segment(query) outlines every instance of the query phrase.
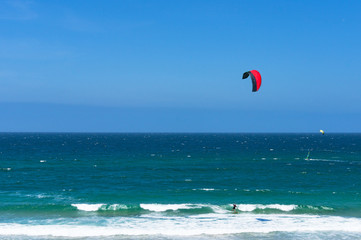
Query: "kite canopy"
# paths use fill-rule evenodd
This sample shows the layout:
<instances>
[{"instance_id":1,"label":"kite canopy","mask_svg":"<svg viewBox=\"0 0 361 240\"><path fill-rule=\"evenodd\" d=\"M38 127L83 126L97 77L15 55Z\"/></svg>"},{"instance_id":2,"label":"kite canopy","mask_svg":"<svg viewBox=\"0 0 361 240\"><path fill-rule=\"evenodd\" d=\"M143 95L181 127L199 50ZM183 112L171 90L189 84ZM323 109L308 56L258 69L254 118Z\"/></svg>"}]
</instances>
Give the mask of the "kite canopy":
<instances>
[{"instance_id":1,"label":"kite canopy","mask_svg":"<svg viewBox=\"0 0 361 240\"><path fill-rule=\"evenodd\" d=\"M324 135L324 131L322 130L320 130L320 134L321 132L323 136Z\"/></svg>"},{"instance_id":2,"label":"kite canopy","mask_svg":"<svg viewBox=\"0 0 361 240\"><path fill-rule=\"evenodd\" d=\"M254 92L258 91L261 85L262 79L260 73L256 70L250 70L252 71L245 72L243 75L242 79L246 79L249 76L251 76L253 86L252 91L253 92Z\"/></svg>"}]
</instances>

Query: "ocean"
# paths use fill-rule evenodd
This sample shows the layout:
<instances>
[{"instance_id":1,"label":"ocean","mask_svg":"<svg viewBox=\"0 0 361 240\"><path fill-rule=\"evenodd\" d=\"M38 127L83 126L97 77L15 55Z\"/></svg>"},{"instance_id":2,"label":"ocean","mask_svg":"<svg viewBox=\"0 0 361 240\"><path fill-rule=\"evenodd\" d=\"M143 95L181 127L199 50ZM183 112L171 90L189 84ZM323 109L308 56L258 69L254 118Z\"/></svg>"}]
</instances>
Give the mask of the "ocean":
<instances>
[{"instance_id":1,"label":"ocean","mask_svg":"<svg viewBox=\"0 0 361 240\"><path fill-rule=\"evenodd\" d=\"M0 239L199 239L361 239L361 134L253 134L133 133L0 133ZM233 203L238 207L233 210Z\"/></svg>"}]
</instances>

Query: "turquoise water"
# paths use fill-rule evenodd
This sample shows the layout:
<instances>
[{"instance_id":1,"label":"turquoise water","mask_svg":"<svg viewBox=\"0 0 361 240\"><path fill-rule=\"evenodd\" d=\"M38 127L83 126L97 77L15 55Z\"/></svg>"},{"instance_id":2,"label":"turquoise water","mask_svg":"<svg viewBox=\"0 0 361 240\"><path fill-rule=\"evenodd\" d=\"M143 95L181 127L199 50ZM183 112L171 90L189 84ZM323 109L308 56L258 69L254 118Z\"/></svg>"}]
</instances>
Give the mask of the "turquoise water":
<instances>
[{"instance_id":1,"label":"turquoise water","mask_svg":"<svg viewBox=\"0 0 361 240\"><path fill-rule=\"evenodd\" d=\"M2 133L0 137L0 239L75 239L79 238L96 239L185 239L290 239L318 238L322 239L361 238L361 134L144 134ZM232 204L237 204L237 212L232 211ZM310 160L304 159L310 151Z\"/></svg>"}]
</instances>

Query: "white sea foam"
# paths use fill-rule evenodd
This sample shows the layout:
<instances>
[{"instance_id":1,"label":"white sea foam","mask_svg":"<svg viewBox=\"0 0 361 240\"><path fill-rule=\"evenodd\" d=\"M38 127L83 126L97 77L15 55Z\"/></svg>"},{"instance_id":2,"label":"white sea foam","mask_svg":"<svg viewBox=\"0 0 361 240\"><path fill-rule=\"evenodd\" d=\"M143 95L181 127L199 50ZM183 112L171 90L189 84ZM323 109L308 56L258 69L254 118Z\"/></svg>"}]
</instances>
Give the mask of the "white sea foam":
<instances>
[{"instance_id":1,"label":"white sea foam","mask_svg":"<svg viewBox=\"0 0 361 240\"><path fill-rule=\"evenodd\" d=\"M109 204L111 205L105 204L71 204L72 206L77 208L78 210L85 211L97 211L101 210L106 211L114 211L124 209L128 209L128 206L127 206L123 204Z\"/></svg>"},{"instance_id":2,"label":"white sea foam","mask_svg":"<svg viewBox=\"0 0 361 240\"><path fill-rule=\"evenodd\" d=\"M16 235L33 236L79 237L94 237L123 235L128 236L146 235L187 236L199 235L203 234L210 235L249 233L291 232L334 232L355 233L361 236L361 218L347 218L332 216L300 215L288 215L282 214L276 215L242 214L206 214L203 216L177 217L134 217L136 218L122 217L108 218L102 217L96 218L76 219L69 223L64 222L59 224L55 222L60 220L51 220L46 224L37 223L28 224L0 223L0 236L12 236ZM266 219L270 221L260 221L256 219Z\"/></svg>"},{"instance_id":3,"label":"white sea foam","mask_svg":"<svg viewBox=\"0 0 361 240\"><path fill-rule=\"evenodd\" d=\"M344 160L340 160L328 159L317 159L311 158L306 160L307 161L314 161L329 162L348 162Z\"/></svg>"},{"instance_id":4,"label":"white sea foam","mask_svg":"<svg viewBox=\"0 0 361 240\"><path fill-rule=\"evenodd\" d=\"M198 191L196 190L201 191L215 191L215 189L213 188L201 188L199 189L191 189L194 191Z\"/></svg>"},{"instance_id":5,"label":"white sea foam","mask_svg":"<svg viewBox=\"0 0 361 240\"><path fill-rule=\"evenodd\" d=\"M291 211L297 208L297 205L287 205L275 204L271 204L269 205L265 205L264 208L277 209L284 211Z\"/></svg>"},{"instance_id":6,"label":"white sea foam","mask_svg":"<svg viewBox=\"0 0 361 240\"><path fill-rule=\"evenodd\" d=\"M260 204L239 204L241 205L237 205L237 206L240 211L247 212L251 212L257 209L276 209L287 212L290 211L291 211L297 208L297 205L291 205L273 204L264 205Z\"/></svg>"},{"instance_id":7,"label":"white sea foam","mask_svg":"<svg viewBox=\"0 0 361 240\"><path fill-rule=\"evenodd\" d=\"M309 209L317 210L322 209L323 210L330 211L335 210L333 208L329 207L322 206L318 207L313 206L309 205L307 205L305 206Z\"/></svg>"},{"instance_id":8,"label":"white sea foam","mask_svg":"<svg viewBox=\"0 0 361 240\"><path fill-rule=\"evenodd\" d=\"M128 209L128 206L127 206L123 204L112 204L110 205L103 205L98 209L101 210L109 210L114 211L124 209Z\"/></svg>"},{"instance_id":9,"label":"white sea foam","mask_svg":"<svg viewBox=\"0 0 361 240\"><path fill-rule=\"evenodd\" d=\"M40 199L44 198L48 198L51 197L45 194L37 194L33 196L35 196L35 197Z\"/></svg>"},{"instance_id":10,"label":"white sea foam","mask_svg":"<svg viewBox=\"0 0 361 240\"><path fill-rule=\"evenodd\" d=\"M192 204L188 203L180 204L155 204L140 204L141 208L152 212L156 212L175 211L185 209L197 209L205 207L212 209L214 213L221 214L226 214L230 212L230 208L234 206L231 203L228 207L209 204ZM298 206L293 204L288 205L280 204L237 204L237 208L242 212L250 212L254 211L258 209L274 209L279 210L284 212L288 212L294 210L298 208ZM115 211L130 208L126 205L122 204L71 204L71 205L81 211ZM310 209L314 209L333 210L332 208L326 207L320 207L306 206ZM43 195L39 195L38 198L43 198Z\"/></svg>"},{"instance_id":11,"label":"white sea foam","mask_svg":"<svg viewBox=\"0 0 361 240\"><path fill-rule=\"evenodd\" d=\"M215 205L207 204L140 204L140 207L146 210L148 210L154 212L164 212L170 210L175 211L185 209L199 209L204 207L211 208L214 213L220 214L224 214L229 213L229 210L225 209L224 207Z\"/></svg>"},{"instance_id":12,"label":"white sea foam","mask_svg":"<svg viewBox=\"0 0 361 240\"><path fill-rule=\"evenodd\" d=\"M259 192L269 192L272 190L268 189L257 189L254 191Z\"/></svg>"},{"instance_id":13,"label":"white sea foam","mask_svg":"<svg viewBox=\"0 0 361 240\"><path fill-rule=\"evenodd\" d=\"M39 199L46 198L61 199L61 196L57 195L51 195L43 193L40 193L36 194L28 194L22 195L27 197L30 198L37 198Z\"/></svg>"},{"instance_id":14,"label":"white sea foam","mask_svg":"<svg viewBox=\"0 0 361 240\"><path fill-rule=\"evenodd\" d=\"M238 205L237 208L241 211L245 212L249 212L253 211L257 208L256 205L252 204L241 204L243 205Z\"/></svg>"},{"instance_id":15,"label":"white sea foam","mask_svg":"<svg viewBox=\"0 0 361 240\"><path fill-rule=\"evenodd\" d=\"M173 210L173 211L181 209L187 209L200 208L201 206L202 205L186 204L140 204L140 207L146 210L157 212L163 212L169 210Z\"/></svg>"},{"instance_id":16,"label":"white sea foam","mask_svg":"<svg viewBox=\"0 0 361 240\"><path fill-rule=\"evenodd\" d=\"M105 204L71 204L72 206L77 208L78 210L85 211L97 211Z\"/></svg>"}]
</instances>

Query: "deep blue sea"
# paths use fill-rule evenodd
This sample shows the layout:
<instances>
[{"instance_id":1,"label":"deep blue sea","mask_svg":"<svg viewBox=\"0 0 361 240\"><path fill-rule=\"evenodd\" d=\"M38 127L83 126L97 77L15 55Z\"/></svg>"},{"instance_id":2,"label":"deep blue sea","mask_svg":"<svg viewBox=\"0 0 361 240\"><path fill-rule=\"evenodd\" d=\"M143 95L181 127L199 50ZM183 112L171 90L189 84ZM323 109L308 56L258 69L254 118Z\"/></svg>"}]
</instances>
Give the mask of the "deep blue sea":
<instances>
[{"instance_id":1,"label":"deep blue sea","mask_svg":"<svg viewBox=\"0 0 361 240\"><path fill-rule=\"evenodd\" d=\"M361 239L361 134L180 134L164 134L52 133L0 133L0 239L182 239ZM233 204L237 204L237 210L232 210Z\"/></svg>"}]
</instances>

